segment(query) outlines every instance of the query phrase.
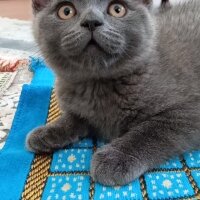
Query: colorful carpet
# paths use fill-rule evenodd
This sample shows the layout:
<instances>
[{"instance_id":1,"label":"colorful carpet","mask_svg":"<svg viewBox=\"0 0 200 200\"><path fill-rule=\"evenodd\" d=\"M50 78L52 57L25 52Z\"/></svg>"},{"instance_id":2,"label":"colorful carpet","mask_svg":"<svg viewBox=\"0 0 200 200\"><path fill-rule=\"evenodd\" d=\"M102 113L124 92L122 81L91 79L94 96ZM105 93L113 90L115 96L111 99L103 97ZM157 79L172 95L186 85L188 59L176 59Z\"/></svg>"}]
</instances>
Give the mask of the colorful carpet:
<instances>
[{"instance_id":1,"label":"colorful carpet","mask_svg":"<svg viewBox=\"0 0 200 200\"><path fill-rule=\"evenodd\" d=\"M96 149L103 145L101 142L92 140L88 138L70 146L63 150L58 151L52 155L35 155L27 151L24 144L27 133L34 128L43 124L52 122L60 116L60 112L53 89L52 88L54 84L54 77L52 71L45 67L42 61L33 58L31 66L35 74L30 85L24 85L21 95L20 100L11 130L5 146L0 152L0 191L2 200L15 200L19 199L26 200L57 200L70 200L110 200L114 199L123 200L182 200L196 200L200 199L200 151L187 153L181 157L177 157L169 161L155 169L145 174L133 182L123 187L106 187L94 182L89 175L90 163L92 156Z\"/></svg>"}]
</instances>

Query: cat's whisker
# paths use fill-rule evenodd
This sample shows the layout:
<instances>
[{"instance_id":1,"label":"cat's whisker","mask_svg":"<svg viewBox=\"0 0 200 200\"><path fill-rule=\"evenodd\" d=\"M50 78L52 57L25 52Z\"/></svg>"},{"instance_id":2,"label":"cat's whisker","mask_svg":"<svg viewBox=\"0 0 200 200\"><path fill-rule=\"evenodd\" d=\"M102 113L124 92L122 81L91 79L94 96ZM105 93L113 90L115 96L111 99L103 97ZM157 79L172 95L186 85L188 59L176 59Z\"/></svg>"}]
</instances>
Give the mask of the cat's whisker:
<instances>
[{"instance_id":1,"label":"cat's whisker","mask_svg":"<svg viewBox=\"0 0 200 200\"><path fill-rule=\"evenodd\" d=\"M62 41L68 40L69 41L75 38L77 38L81 35L83 34L81 32L77 32L73 31L75 32L66 33L66 34L62 39Z\"/></svg>"}]
</instances>

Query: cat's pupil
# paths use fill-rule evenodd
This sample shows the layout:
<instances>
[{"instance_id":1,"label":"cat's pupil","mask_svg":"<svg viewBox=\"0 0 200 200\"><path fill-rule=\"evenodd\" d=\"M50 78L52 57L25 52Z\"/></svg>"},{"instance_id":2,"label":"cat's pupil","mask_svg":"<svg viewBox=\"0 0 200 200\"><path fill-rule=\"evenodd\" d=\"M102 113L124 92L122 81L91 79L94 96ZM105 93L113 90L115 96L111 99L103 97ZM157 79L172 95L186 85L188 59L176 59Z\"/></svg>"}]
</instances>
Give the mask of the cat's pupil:
<instances>
[{"instance_id":1,"label":"cat's pupil","mask_svg":"<svg viewBox=\"0 0 200 200\"><path fill-rule=\"evenodd\" d=\"M70 14L71 12L70 8L66 7L64 10L64 13L66 16Z\"/></svg>"},{"instance_id":2,"label":"cat's pupil","mask_svg":"<svg viewBox=\"0 0 200 200\"><path fill-rule=\"evenodd\" d=\"M114 8L115 11L118 15L121 11L121 7L118 5L117 4Z\"/></svg>"}]
</instances>

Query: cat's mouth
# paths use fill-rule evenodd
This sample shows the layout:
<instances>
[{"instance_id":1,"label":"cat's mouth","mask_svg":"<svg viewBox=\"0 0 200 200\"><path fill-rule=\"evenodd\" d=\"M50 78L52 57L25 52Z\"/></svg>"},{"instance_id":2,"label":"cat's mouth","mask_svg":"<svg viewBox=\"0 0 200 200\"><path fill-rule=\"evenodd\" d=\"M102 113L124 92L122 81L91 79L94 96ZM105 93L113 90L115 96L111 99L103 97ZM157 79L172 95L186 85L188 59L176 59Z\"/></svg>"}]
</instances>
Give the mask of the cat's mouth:
<instances>
[{"instance_id":1,"label":"cat's mouth","mask_svg":"<svg viewBox=\"0 0 200 200\"><path fill-rule=\"evenodd\" d=\"M104 50L98 43L94 38L91 38L91 39L88 43L86 47L86 49L89 48L94 48L98 49L102 51L104 51Z\"/></svg>"},{"instance_id":2,"label":"cat's mouth","mask_svg":"<svg viewBox=\"0 0 200 200\"><path fill-rule=\"evenodd\" d=\"M93 45L98 46L99 46L97 42L95 42L97 41L92 38L89 42L88 45L89 46Z\"/></svg>"}]
</instances>

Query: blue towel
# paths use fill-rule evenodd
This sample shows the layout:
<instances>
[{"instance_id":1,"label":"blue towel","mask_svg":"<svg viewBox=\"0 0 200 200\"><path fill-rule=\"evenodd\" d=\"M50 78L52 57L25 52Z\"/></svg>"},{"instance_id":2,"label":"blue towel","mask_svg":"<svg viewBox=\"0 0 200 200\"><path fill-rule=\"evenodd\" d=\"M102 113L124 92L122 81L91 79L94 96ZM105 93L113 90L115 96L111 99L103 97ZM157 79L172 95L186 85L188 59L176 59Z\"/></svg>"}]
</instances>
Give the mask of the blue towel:
<instances>
[{"instance_id":1,"label":"blue towel","mask_svg":"<svg viewBox=\"0 0 200 200\"><path fill-rule=\"evenodd\" d=\"M45 124L47 119L51 97L52 89L54 82L54 76L52 71L45 66L44 62L38 59L32 58L31 67L35 74L34 78L30 85L24 85L18 107L10 133L5 146L0 152L0 200L36 199L48 200L52 200L56 199L61 200L87 200L91 199L98 200L111 200L115 199L124 200L151 200L200 199L200 151L187 153L180 157L176 157L153 170L145 174L138 179L127 185L122 187L106 187L93 182L89 174L90 166L90 162L96 146L101 147L104 143L97 141L93 141L88 138L70 146L63 150L58 151L51 155L44 155L39 157L27 151L25 147L25 137L29 131L38 126ZM48 170L43 174L44 169Z\"/></svg>"}]
</instances>

